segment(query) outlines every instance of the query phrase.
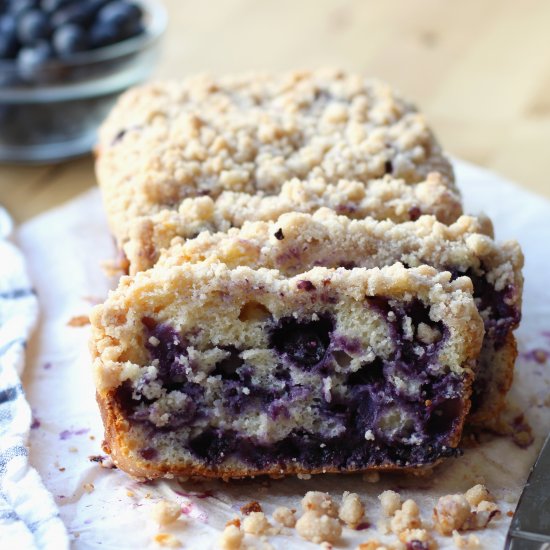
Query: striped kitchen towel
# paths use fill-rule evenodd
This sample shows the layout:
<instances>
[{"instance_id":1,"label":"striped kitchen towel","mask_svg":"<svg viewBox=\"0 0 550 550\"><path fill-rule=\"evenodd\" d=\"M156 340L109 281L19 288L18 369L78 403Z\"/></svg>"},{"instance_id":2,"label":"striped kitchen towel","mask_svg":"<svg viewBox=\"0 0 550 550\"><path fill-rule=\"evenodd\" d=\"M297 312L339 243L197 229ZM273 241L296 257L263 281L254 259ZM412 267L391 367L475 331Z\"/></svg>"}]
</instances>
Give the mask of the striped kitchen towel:
<instances>
[{"instance_id":1,"label":"striped kitchen towel","mask_svg":"<svg viewBox=\"0 0 550 550\"><path fill-rule=\"evenodd\" d=\"M29 465L29 450L27 446L32 415L23 391L21 381L27 341L36 323L38 315L38 301L27 275L23 258L20 252L9 240L12 229L11 219L5 210L0 207L0 548L5 549L49 549L62 550L68 547L68 536L52 497L45 488L36 470Z\"/></svg>"}]
</instances>

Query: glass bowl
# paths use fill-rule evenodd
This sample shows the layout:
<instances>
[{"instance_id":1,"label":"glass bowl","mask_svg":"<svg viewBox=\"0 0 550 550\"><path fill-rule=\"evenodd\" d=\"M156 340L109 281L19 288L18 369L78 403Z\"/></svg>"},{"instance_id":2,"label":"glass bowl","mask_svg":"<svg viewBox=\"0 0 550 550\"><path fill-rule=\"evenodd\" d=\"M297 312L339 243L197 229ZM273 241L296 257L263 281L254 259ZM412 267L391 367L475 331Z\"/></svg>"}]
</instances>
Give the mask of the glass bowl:
<instances>
[{"instance_id":1,"label":"glass bowl","mask_svg":"<svg viewBox=\"0 0 550 550\"><path fill-rule=\"evenodd\" d=\"M140 35L106 47L74 55L69 61L51 60L23 79L14 62L0 60L0 162L33 164L57 162L90 152L96 141L97 129L122 91L146 79L152 71L158 55L160 38L166 28L167 16L164 6L158 0L140 0L145 14L145 30Z\"/></svg>"}]
</instances>

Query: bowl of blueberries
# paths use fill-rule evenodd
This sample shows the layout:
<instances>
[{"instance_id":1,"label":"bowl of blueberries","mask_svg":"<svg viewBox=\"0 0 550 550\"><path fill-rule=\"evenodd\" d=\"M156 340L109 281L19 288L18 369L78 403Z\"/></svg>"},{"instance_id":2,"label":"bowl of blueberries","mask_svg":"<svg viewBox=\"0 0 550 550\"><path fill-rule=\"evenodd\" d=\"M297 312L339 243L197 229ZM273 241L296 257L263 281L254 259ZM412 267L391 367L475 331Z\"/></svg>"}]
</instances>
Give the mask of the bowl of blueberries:
<instances>
[{"instance_id":1,"label":"bowl of blueberries","mask_svg":"<svg viewBox=\"0 0 550 550\"><path fill-rule=\"evenodd\" d=\"M94 146L98 127L122 91L146 79L152 71L158 54L158 44L166 26L166 11L159 0L0 0L0 161L15 163L51 163L88 153Z\"/></svg>"}]
</instances>

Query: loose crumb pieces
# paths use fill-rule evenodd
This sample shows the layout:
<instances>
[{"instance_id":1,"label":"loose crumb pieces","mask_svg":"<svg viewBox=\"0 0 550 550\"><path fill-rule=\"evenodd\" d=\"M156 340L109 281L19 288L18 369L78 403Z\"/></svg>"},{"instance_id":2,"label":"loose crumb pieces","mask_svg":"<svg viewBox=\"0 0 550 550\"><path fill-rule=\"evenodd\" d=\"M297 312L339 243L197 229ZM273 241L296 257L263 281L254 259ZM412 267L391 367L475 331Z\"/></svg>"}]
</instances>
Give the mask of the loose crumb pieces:
<instances>
[{"instance_id":1,"label":"loose crumb pieces","mask_svg":"<svg viewBox=\"0 0 550 550\"><path fill-rule=\"evenodd\" d=\"M159 546L173 548L178 548L182 546L181 542L174 535L167 533L159 533L153 537L154 542L158 544Z\"/></svg>"},{"instance_id":2,"label":"loose crumb pieces","mask_svg":"<svg viewBox=\"0 0 550 550\"><path fill-rule=\"evenodd\" d=\"M480 547L480 542L478 537L472 534L465 536L460 535L455 529L452 533L454 543L457 548L467 550L474 550Z\"/></svg>"},{"instance_id":3,"label":"loose crumb pieces","mask_svg":"<svg viewBox=\"0 0 550 550\"><path fill-rule=\"evenodd\" d=\"M255 535L261 535L266 534L269 530L271 526L264 513L262 512L250 512L244 519L242 522L242 526L245 533L249 533Z\"/></svg>"},{"instance_id":4,"label":"loose crumb pieces","mask_svg":"<svg viewBox=\"0 0 550 550\"><path fill-rule=\"evenodd\" d=\"M262 508L260 504L256 501L252 501L240 507L240 510L243 515L248 515L252 512L262 512Z\"/></svg>"},{"instance_id":5,"label":"loose crumb pieces","mask_svg":"<svg viewBox=\"0 0 550 550\"><path fill-rule=\"evenodd\" d=\"M67 323L68 326L75 327L81 327L90 324L90 320L88 315L80 315L78 316L73 316Z\"/></svg>"},{"instance_id":6,"label":"loose crumb pieces","mask_svg":"<svg viewBox=\"0 0 550 550\"><path fill-rule=\"evenodd\" d=\"M74 446L72 446L68 448L68 451L72 453L74 453L78 452L78 448Z\"/></svg>"},{"instance_id":7,"label":"loose crumb pieces","mask_svg":"<svg viewBox=\"0 0 550 550\"><path fill-rule=\"evenodd\" d=\"M273 519L277 522L283 525L283 526L291 528L295 526L296 522L295 511L290 509L286 507L279 507L274 510L273 515Z\"/></svg>"},{"instance_id":8,"label":"loose crumb pieces","mask_svg":"<svg viewBox=\"0 0 550 550\"><path fill-rule=\"evenodd\" d=\"M426 529L408 529L399 533L399 540L404 543L409 547L410 546L416 550L435 550L437 546L436 542Z\"/></svg>"},{"instance_id":9,"label":"loose crumb pieces","mask_svg":"<svg viewBox=\"0 0 550 550\"><path fill-rule=\"evenodd\" d=\"M434 510L433 517L438 531L445 535L449 535L455 530L475 530L485 528L493 518L500 516L501 512L493 501L493 497L484 485L476 485L469 490L463 495L447 495L440 498Z\"/></svg>"},{"instance_id":10,"label":"loose crumb pieces","mask_svg":"<svg viewBox=\"0 0 550 550\"><path fill-rule=\"evenodd\" d=\"M471 515L471 508L470 504L464 495L456 494L454 495L445 495L439 499L433 511L433 517L437 530L444 535L450 535L453 530L458 530L463 529Z\"/></svg>"},{"instance_id":11,"label":"loose crumb pieces","mask_svg":"<svg viewBox=\"0 0 550 550\"><path fill-rule=\"evenodd\" d=\"M381 503L382 509L385 515L389 517L393 516L397 510L401 509L401 499L400 495L396 492L391 490L387 490L383 492L377 497Z\"/></svg>"},{"instance_id":12,"label":"loose crumb pieces","mask_svg":"<svg viewBox=\"0 0 550 550\"><path fill-rule=\"evenodd\" d=\"M176 521L181 516L182 512L181 506L177 502L166 500L161 500L152 505L151 516L157 522L159 526L166 526Z\"/></svg>"},{"instance_id":13,"label":"loose crumb pieces","mask_svg":"<svg viewBox=\"0 0 550 550\"><path fill-rule=\"evenodd\" d=\"M473 508L483 501L495 502L493 497L485 486L481 484L477 484L468 490L464 495L466 499Z\"/></svg>"},{"instance_id":14,"label":"loose crumb pieces","mask_svg":"<svg viewBox=\"0 0 550 550\"><path fill-rule=\"evenodd\" d=\"M236 517L226 522L226 527L230 525L233 525L240 529L241 525L241 522L239 518L237 517Z\"/></svg>"},{"instance_id":15,"label":"loose crumb pieces","mask_svg":"<svg viewBox=\"0 0 550 550\"><path fill-rule=\"evenodd\" d=\"M356 493L351 493L346 491L343 494L342 502L339 511L339 518L347 525L352 528L355 528L361 521L364 515L364 507L359 497Z\"/></svg>"},{"instance_id":16,"label":"loose crumb pieces","mask_svg":"<svg viewBox=\"0 0 550 550\"><path fill-rule=\"evenodd\" d=\"M408 499L402 504L401 509L395 512L390 522L390 527L392 532L398 535L402 532L409 529L417 529L422 527L421 523L419 509L415 501Z\"/></svg>"},{"instance_id":17,"label":"loose crumb pieces","mask_svg":"<svg viewBox=\"0 0 550 550\"><path fill-rule=\"evenodd\" d=\"M129 497L134 497L135 495L135 493L133 491L127 490L126 495Z\"/></svg>"},{"instance_id":18,"label":"loose crumb pieces","mask_svg":"<svg viewBox=\"0 0 550 550\"><path fill-rule=\"evenodd\" d=\"M243 541L244 534L237 526L233 525L227 525L224 530L219 540L221 550L239 550Z\"/></svg>"},{"instance_id":19,"label":"loose crumb pieces","mask_svg":"<svg viewBox=\"0 0 550 550\"><path fill-rule=\"evenodd\" d=\"M83 485L83 489L88 493L92 493L93 492L95 488L93 484L91 483L86 483Z\"/></svg>"},{"instance_id":20,"label":"loose crumb pieces","mask_svg":"<svg viewBox=\"0 0 550 550\"><path fill-rule=\"evenodd\" d=\"M338 518L338 508L328 493L316 491L308 491L302 500L301 503L304 512L312 511L319 515L326 515L333 518Z\"/></svg>"},{"instance_id":21,"label":"loose crumb pieces","mask_svg":"<svg viewBox=\"0 0 550 550\"><path fill-rule=\"evenodd\" d=\"M335 542L341 537L342 529L340 522L335 517L331 517L325 514L320 516L316 510L308 510L300 517L296 523L296 530L301 537L318 544L322 542Z\"/></svg>"}]
</instances>

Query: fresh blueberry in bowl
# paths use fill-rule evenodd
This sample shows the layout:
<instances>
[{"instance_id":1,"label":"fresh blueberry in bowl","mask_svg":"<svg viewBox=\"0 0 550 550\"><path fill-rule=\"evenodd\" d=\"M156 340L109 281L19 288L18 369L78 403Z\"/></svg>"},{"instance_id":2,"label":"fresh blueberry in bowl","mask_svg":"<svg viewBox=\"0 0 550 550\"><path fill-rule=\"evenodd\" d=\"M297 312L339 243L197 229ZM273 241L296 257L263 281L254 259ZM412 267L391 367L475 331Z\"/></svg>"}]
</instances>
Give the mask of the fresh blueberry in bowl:
<instances>
[{"instance_id":1,"label":"fresh blueberry in bowl","mask_svg":"<svg viewBox=\"0 0 550 550\"><path fill-rule=\"evenodd\" d=\"M52 162L89 152L95 143L97 127L107 114L119 94L127 88L144 80L149 76L157 56L159 40L166 26L166 12L160 0L0 0L0 162Z\"/></svg>"}]
</instances>

